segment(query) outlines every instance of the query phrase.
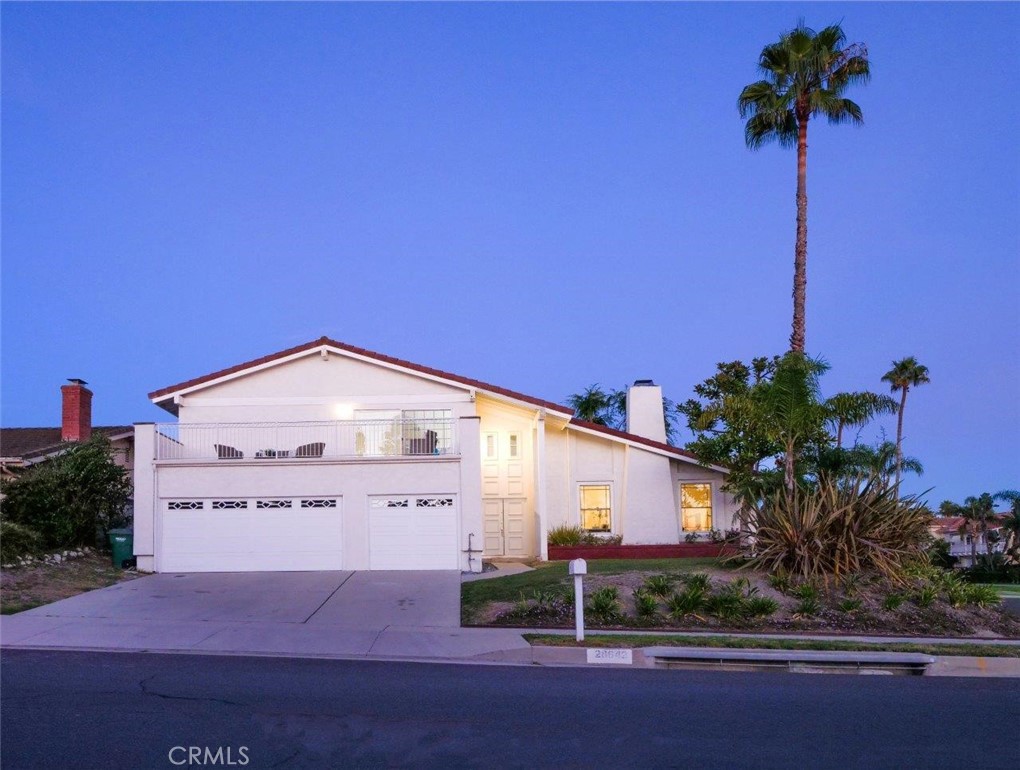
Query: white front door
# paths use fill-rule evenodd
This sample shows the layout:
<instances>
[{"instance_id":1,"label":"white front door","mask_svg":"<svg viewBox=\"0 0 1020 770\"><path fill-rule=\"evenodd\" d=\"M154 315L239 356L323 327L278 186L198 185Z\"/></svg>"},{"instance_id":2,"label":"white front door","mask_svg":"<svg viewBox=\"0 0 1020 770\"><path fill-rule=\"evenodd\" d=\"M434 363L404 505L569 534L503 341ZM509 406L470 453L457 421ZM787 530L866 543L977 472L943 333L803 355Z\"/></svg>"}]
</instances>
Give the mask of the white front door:
<instances>
[{"instance_id":1,"label":"white front door","mask_svg":"<svg viewBox=\"0 0 1020 770\"><path fill-rule=\"evenodd\" d=\"M497 499L489 498L483 500L484 516L484 556L526 556L528 552L526 546L525 515L525 498L503 498Z\"/></svg>"},{"instance_id":2,"label":"white front door","mask_svg":"<svg viewBox=\"0 0 1020 770\"><path fill-rule=\"evenodd\" d=\"M421 496L401 495L369 496L369 567L373 570L406 570L459 569L460 559L458 544L458 517L455 494Z\"/></svg>"},{"instance_id":3,"label":"white front door","mask_svg":"<svg viewBox=\"0 0 1020 770\"><path fill-rule=\"evenodd\" d=\"M283 496L260 498L224 497L206 499L190 498L163 499L160 506L161 532L157 569L164 572L301 571L342 569L342 498L338 496L308 498Z\"/></svg>"}]
</instances>

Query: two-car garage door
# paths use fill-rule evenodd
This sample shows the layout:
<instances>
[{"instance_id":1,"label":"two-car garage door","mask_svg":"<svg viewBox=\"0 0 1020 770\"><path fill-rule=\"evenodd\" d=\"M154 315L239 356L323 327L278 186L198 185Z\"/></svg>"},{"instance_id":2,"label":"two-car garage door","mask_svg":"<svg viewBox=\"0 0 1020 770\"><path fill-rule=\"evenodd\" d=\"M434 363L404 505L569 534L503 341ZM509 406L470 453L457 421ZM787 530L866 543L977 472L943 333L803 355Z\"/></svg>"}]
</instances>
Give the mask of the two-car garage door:
<instances>
[{"instance_id":1,"label":"two-car garage door","mask_svg":"<svg viewBox=\"0 0 1020 770\"><path fill-rule=\"evenodd\" d=\"M161 500L161 546L158 567L159 571L297 571L355 569L367 567L374 570L457 569L459 565L457 505L455 495L405 495L371 496L367 498L367 526L350 526L352 532L367 530L367 543L345 543L343 520L361 511L344 511L344 498L340 495L320 497L226 498L182 498ZM351 564L344 564L345 549Z\"/></svg>"},{"instance_id":2,"label":"two-car garage door","mask_svg":"<svg viewBox=\"0 0 1020 770\"><path fill-rule=\"evenodd\" d=\"M263 498L164 499L162 507L162 546L158 570L186 572L339 570L343 568L342 516L343 497L281 497Z\"/></svg>"}]
</instances>

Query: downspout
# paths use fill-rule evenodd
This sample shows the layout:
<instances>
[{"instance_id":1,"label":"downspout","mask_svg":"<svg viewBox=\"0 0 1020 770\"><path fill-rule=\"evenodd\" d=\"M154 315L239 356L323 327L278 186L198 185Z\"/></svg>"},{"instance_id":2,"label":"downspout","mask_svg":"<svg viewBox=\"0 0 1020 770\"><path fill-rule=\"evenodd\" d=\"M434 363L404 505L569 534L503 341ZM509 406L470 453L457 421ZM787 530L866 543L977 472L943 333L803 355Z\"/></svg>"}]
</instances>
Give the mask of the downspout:
<instances>
[{"instance_id":1,"label":"downspout","mask_svg":"<svg viewBox=\"0 0 1020 770\"><path fill-rule=\"evenodd\" d=\"M546 457L545 414L544 410L540 410L537 416L536 435L536 513L538 518L539 552L540 558L544 561L548 561L548 528L546 482Z\"/></svg>"}]
</instances>

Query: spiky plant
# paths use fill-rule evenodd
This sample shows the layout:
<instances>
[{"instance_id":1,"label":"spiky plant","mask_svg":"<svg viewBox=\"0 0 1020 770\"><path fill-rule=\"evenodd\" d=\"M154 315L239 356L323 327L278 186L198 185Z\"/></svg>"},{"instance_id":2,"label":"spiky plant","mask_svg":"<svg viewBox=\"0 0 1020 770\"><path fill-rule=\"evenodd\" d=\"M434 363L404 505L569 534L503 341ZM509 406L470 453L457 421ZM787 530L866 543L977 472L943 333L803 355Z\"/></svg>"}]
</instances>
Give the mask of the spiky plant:
<instances>
[{"instance_id":1,"label":"spiky plant","mask_svg":"<svg viewBox=\"0 0 1020 770\"><path fill-rule=\"evenodd\" d=\"M872 474L848 479L820 479L814 489L795 488L791 491L781 490L763 501L757 511L756 549L748 566L770 572L782 570L805 579L834 577L838 579L853 573L876 571L894 580L901 580L905 565L921 556L928 533L929 513L916 497L896 498L895 490L882 475Z\"/></svg>"}]
</instances>

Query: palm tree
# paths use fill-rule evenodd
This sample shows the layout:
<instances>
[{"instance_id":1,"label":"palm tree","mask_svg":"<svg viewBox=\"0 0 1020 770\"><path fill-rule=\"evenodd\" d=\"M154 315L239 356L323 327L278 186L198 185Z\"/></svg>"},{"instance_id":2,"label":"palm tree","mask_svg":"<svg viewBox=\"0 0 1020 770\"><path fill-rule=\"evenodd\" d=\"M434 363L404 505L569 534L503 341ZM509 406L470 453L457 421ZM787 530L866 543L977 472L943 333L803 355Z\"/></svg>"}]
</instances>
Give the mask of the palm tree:
<instances>
[{"instance_id":1,"label":"palm tree","mask_svg":"<svg viewBox=\"0 0 1020 770\"><path fill-rule=\"evenodd\" d=\"M1009 560L1020 561L1020 492L1013 490L1004 490L993 495L993 499L1001 500L1010 503L1010 510L1001 522L1005 535L1004 552Z\"/></svg>"},{"instance_id":2,"label":"palm tree","mask_svg":"<svg viewBox=\"0 0 1020 770\"><path fill-rule=\"evenodd\" d=\"M829 422L836 428L836 447L841 448L844 428L864 425L880 414L891 414L896 412L897 406L896 401L887 396L866 391L839 393L826 400L825 405L829 412Z\"/></svg>"},{"instance_id":3,"label":"palm tree","mask_svg":"<svg viewBox=\"0 0 1020 770\"><path fill-rule=\"evenodd\" d=\"M986 550L986 554L989 553L987 536L989 523L996 519L992 494L984 493L977 497L970 497L966 498L963 505L957 508L957 515L963 517L964 521L960 528L960 534L969 534L971 538L971 553L972 557L971 566L977 566L977 543L979 536L984 536Z\"/></svg>"},{"instance_id":4,"label":"palm tree","mask_svg":"<svg viewBox=\"0 0 1020 770\"><path fill-rule=\"evenodd\" d=\"M614 394L605 392L597 383L588 387L581 394L573 394L568 397L567 403L574 411L578 419L597 424L607 426L612 418L612 412L614 408Z\"/></svg>"},{"instance_id":5,"label":"palm tree","mask_svg":"<svg viewBox=\"0 0 1020 770\"><path fill-rule=\"evenodd\" d=\"M824 115L831 124L863 123L860 106L842 95L850 84L867 82L871 74L866 47L859 42L844 47L846 38L840 24L829 26L816 33L801 23L794 29L781 35L779 41L766 46L760 54L759 67L765 78L745 87L738 98L740 117L748 118L745 128L745 142L750 149L756 149L775 140L783 147L797 146L796 232L793 294L794 308L790 350L803 353L805 349L805 326L807 231L806 165L808 125L811 116Z\"/></svg>"},{"instance_id":6,"label":"palm tree","mask_svg":"<svg viewBox=\"0 0 1020 770\"><path fill-rule=\"evenodd\" d=\"M901 391L901 397L898 412L896 447L897 468L896 473L896 484L898 488L901 477L902 456L902 438L903 418L908 389L930 382L928 367L919 364L915 357L911 356L892 363L892 368L880 379L889 383L892 392Z\"/></svg>"}]
</instances>

